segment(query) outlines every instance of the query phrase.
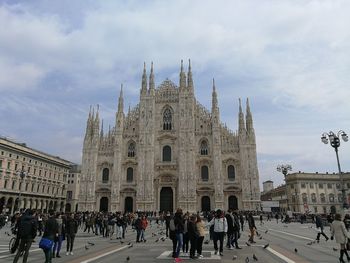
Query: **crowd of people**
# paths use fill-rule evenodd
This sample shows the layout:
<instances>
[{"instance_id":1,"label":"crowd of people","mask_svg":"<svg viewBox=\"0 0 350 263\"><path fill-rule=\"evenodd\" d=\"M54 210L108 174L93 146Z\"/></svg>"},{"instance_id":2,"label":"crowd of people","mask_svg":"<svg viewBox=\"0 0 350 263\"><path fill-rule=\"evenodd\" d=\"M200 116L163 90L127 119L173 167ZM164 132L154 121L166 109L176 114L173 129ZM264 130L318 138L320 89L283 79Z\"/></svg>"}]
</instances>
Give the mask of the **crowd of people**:
<instances>
[{"instance_id":1,"label":"crowd of people","mask_svg":"<svg viewBox=\"0 0 350 263\"><path fill-rule=\"evenodd\" d=\"M165 212L161 213L151 212L124 213L118 212L88 212L66 213L50 211L44 214L28 209L16 214L11 217L0 215L0 229L9 221L13 233L17 237L11 251L15 256L13 262L16 263L22 255L23 262L27 262L29 251L36 236L53 242L49 248L42 248L45 256L45 263L51 263L53 258L60 258L63 242L66 241L66 256L73 255L75 237L78 230L111 239L124 239L129 226L136 232L135 243L147 242L146 229L153 221L158 225L165 225L165 234L172 242L172 256L176 262L182 261L180 255L188 256L192 259L203 258L202 251L205 234L209 229L209 239L213 242L214 254L223 256L224 245L228 250L241 249L238 242L246 222L248 226L249 236L248 242L255 243L254 237L258 234L254 218L260 218L260 225L264 225L264 220L288 223L290 219L288 215L276 213L239 212L230 210L226 211L219 210L203 213L185 213L179 208L175 213ZM348 250L350 250L350 216L346 215L343 221L339 214L323 217L316 215L312 216L312 222L316 224L317 233L315 241L319 242L322 235L326 241L333 238L340 246L340 262L344 262L343 257L346 256L348 261L350 261ZM324 231L325 224L330 225L331 237L328 237Z\"/></svg>"}]
</instances>

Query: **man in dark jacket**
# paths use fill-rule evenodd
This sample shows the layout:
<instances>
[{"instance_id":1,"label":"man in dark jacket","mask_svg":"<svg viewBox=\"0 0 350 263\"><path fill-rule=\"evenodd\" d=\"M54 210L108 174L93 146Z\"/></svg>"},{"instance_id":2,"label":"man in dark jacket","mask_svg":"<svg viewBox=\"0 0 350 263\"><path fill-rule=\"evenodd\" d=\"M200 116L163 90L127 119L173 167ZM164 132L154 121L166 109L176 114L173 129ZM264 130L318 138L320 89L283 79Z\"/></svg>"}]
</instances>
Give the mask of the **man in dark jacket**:
<instances>
[{"instance_id":1,"label":"man in dark jacket","mask_svg":"<svg viewBox=\"0 0 350 263\"><path fill-rule=\"evenodd\" d=\"M77 232L78 228L78 224L76 220L74 219L70 213L68 213L66 221L65 234L67 241L67 250L66 255L73 255L72 249L73 250L75 236Z\"/></svg>"},{"instance_id":2,"label":"man in dark jacket","mask_svg":"<svg viewBox=\"0 0 350 263\"><path fill-rule=\"evenodd\" d=\"M227 242L226 247L230 249L233 249L231 243L232 243L233 235L233 228L234 226L233 221L233 217L231 213L231 209L230 211L229 209L225 215L225 216L227 223L228 227L227 232Z\"/></svg>"},{"instance_id":3,"label":"man in dark jacket","mask_svg":"<svg viewBox=\"0 0 350 263\"><path fill-rule=\"evenodd\" d=\"M36 235L37 231L37 224L35 219L33 216L33 211L29 209L27 209L23 215L21 217L18 223L18 232L17 236L20 240L19 248L15 257L13 263L17 263L20 256L24 251L23 258L23 263L26 263L29 254L29 250L31 246L32 242Z\"/></svg>"},{"instance_id":4,"label":"man in dark jacket","mask_svg":"<svg viewBox=\"0 0 350 263\"><path fill-rule=\"evenodd\" d=\"M46 220L45 228L43 236L43 238L46 238L52 241L54 241L55 238L58 237L59 226L54 216L54 212L55 211L51 210L49 212L49 217L47 221ZM48 250L44 250L45 256L45 263L51 263L52 257L52 249L46 249Z\"/></svg>"},{"instance_id":5,"label":"man in dark jacket","mask_svg":"<svg viewBox=\"0 0 350 263\"><path fill-rule=\"evenodd\" d=\"M316 239L318 243L320 239L320 236L323 235L326 239L327 242L328 240L329 239L327 235L323 232L324 228L323 222L321 217L319 216L321 215L316 215L316 227L319 232L318 231Z\"/></svg>"}]
</instances>

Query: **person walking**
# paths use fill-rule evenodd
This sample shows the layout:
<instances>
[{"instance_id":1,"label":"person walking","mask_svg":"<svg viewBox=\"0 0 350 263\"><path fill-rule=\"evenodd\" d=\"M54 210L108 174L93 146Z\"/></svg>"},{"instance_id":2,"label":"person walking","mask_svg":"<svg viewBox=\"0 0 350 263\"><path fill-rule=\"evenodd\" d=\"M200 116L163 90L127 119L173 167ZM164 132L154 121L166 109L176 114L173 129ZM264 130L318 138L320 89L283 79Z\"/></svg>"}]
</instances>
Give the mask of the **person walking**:
<instances>
[{"instance_id":1,"label":"person walking","mask_svg":"<svg viewBox=\"0 0 350 263\"><path fill-rule=\"evenodd\" d=\"M203 242L205 235L205 226L199 215L197 215L196 222L196 228L198 232L197 244L196 248L197 250L197 254L198 258L203 258L202 251Z\"/></svg>"},{"instance_id":2,"label":"person walking","mask_svg":"<svg viewBox=\"0 0 350 263\"><path fill-rule=\"evenodd\" d=\"M176 233L176 229L174 221L174 217L172 214L169 221L169 237L172 241L173 246L173 250L172 257L175 258L176 258L176 250L177 244Z\"/></svg>"},{"instance_id":3,"label":"person walking","mask_svg":"<svg viewBox=\"0 0 350 263\"><path fill-rule=\"evenodd\" d=\"M184 225L183 236L183 240L182 251L184 255L188 256L189 243L188 230L189 217L187 213L184 216Z\"/></svg>"},{"instance_id":4,"label":"person walking","mask_svg":"<svg viewBox=\"0 0 350 263\"><path fill-rule=\"evenodd\" d=\"M75 236L77 232L78 228L78 223L70 213L67 216L66 222L65 225L65 236L67 240L67 248L66 255L73 255L73 251Z\"/></svg>"},{"instance_id":5,"label":"person walking","mask_svg":"<svg viewBox=\"0 0 350 263\"><path fill-rule=\"evenodd\" d=\"M346 249L346 243L348 238L350 238L350 234L349 233L346 229L344 222L341 221L341 216L340 214L336 214L334 220L331 225L331 239L332 241L335 237L336 243L340 244L340 254L339 261L343 263L345 262L343 258L344 254L346 255L348 261L350 261L350 258L348 253Z\"/></svg>"},{"instance_id":6,"label":"person walking","mask_svg":"<svg viewBox=\"0 0 350 263\"><path fill-rule=\"evenodd\" d=\"M239 216L239 217L241 228L242 233L244 229L244 218L242 214L242 211Z\"/></svg>"},{"instance_id":7,"label":"person walking","mask_svg":"<svg viewBox=\"0 0 350 263\"><path fill-rule=\"evenodd\" d=\"M233 217L231 213L231 212L230 208L225 215L225 216L227 223L228 227L227 232L227 241L226 246L227 248L232 250L233 248L231 244L232 243L233 235L233 230L234 226L233 221Z\"/></svg>"},{"instance_id":8,"label":"person walking","mask_svg":"<svg viewBox=\"0 0 350 263\"><path fill-rule=\"evenodd\" d=\"M251 243L257 243L254 240L255 233L256 229L255 221L253 216L252 213L249 213L247 218L248 222L248 224L250 231L250 237L248 241Z\"/></svg>"},{"instance_id":9,"label":"person walking","mask_svg":"<svg viewBox=\"0 0 350 263\"><path fill-rule=\"evenodd\" d=\"M323 235L325 238L327 242L329 238L328 237L323 231L324 231L324 225L322 219L320 215L316 215L316 228L318 232L317 235L316 240L318 244L320 240L320 236Z\"/></svg>"},{"instance_id":10,"label":"person walking","mask_svg":"<svg viewBox=\"0 0 350 263\"><path fill-rule=\"evenodd\" d=\"M236 212L234 212L233 215L233 233L233 238L231 242L231 246L235 246L236 249L242 249L242 248L238 246L238 240L240 237L240 224L238 216Z\"/></svg>"},{"instance_id":11,"label":"person walking","mask_svg":"<svg viewBox=\"0 0 350 263\"><path fill-rule=\"evenodd\" d=\"M227 221L224 215L220 209L219 208L216 212L215 218L214 218L209 222L209 226L214 226L214 237L213 235L214 241L214 245L215 255L219 254L218 253L218 247L217 243L219 240L220 244L220 251L219 249L220 256L223 256L223 246L224 236L227 231L228 226L227 225Z\"/></svg>"},{"instance_id":12,"label":"person walking","mask_svg":"<svg viewBox=\"0 0 350 263\"><path fill-rule=\"evenodd\" d=\"M60 252L63 240L64 234L64 226L62 218L62 215L59 213L57 213L56 216L56 220L58 224L58 236L55 238L54 243L53 249L52 258L56 258L54 257L60 258Z\"/></svg>"},{"instance_id":13,"label":"person walking","mask_svg":"<svg viewBox=\"0 0 350 263\"><path fill-rule=\"evenodd\" d=\"M140 225L141 223L141 230L140 239L141 243L142 241L144 242L148 241L145 238L145 232L148 225L148 223L147 219L145 215L144 214L141 218L141 220Z\"/></svg>"},{"instance_id":14,"label":"person walking","mask_svg":"<svg viewBox=\"0 0 350 263\"><path fill-rule=\"evenodd\" d=\"M46 222L45 225L43 236L43 238L50 239L48 240L54 241L58 236L59 226L54 216L54 212L55 211L51 210L49 212L49 217ZM45 263L52 263L52 248L48 249L43 250L45 255Z\"/></svg>"},{"instance_id":15,"label":"person walking","mask_svg":"<svg viewBox=\"0 0 350 263\"><path fill-rule=\"evenodd\" d=\"M33 216L33 211L29 209L27 209L24 214L23 214L19 220L18 225L18 232L17 236L20 240L19 247L16 255L13 261L13 263L17 263L19 259L23 252L23 263L26 263L29 255L29 250L37 232L37 223L34 217Z\"/></svg>"}]
</instances>

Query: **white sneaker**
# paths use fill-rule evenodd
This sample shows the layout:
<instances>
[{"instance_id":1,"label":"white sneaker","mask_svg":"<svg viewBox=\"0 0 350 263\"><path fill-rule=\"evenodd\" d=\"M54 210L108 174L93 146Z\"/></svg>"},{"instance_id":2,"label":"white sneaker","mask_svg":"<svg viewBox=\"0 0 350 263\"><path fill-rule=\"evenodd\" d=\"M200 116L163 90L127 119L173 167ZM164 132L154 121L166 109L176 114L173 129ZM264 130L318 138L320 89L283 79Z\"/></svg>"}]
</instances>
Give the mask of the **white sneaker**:
<instances>
[{"instance_id":1,"label":"white sneaker","mask_svg":"<svg viewBox=\"0 0 350 263\"><path fill-rule=\"evenodd\" d=\"M67 256L70 255L70 252L67 251L66 254Z\"/></svg>"},{"instance_id":2,"label":"white sneaker","mask_svg":"<svg viewBox=\"0 0 350 263\"><path fill-rule=\"evenodd\" d=\"M196 256L198 256L198 258L203 258L203 255L200 254Z\"/></svg>"},{"instance_id":3,"label":"white sneaker","mask_svg":"<svg viewBox=\"0 0 350 263\"><path fill-rule=\"evenodd\" d=\"M70 252L70 255L74 255L73 252Z\"/></svg>"}]
</instances>

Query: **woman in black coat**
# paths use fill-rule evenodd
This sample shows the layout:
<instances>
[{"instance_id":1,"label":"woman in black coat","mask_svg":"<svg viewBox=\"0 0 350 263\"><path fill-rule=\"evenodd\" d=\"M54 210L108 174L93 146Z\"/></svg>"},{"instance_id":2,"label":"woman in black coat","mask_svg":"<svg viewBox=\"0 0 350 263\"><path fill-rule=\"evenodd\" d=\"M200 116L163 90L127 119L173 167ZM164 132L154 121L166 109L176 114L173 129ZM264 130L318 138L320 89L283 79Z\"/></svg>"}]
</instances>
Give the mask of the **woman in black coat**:
<instances>
[{"instance_id":1,"label":"woman in black coat","mask_svg":"<svg viewBox=\"0 0 350 263\"><path fill-rule=\"evenodd\" d=\"M45 228L43 236L43 238L46 238L52 241L53 242L58 236L58 231L59 226L54 216L54 211L52 210L50 211L49 212L49 217L45 224ZM51 263L52 257L52 248L48 249L46 249L44 250L45 256L45 263Z\"/></svg>"}]
</instances>

